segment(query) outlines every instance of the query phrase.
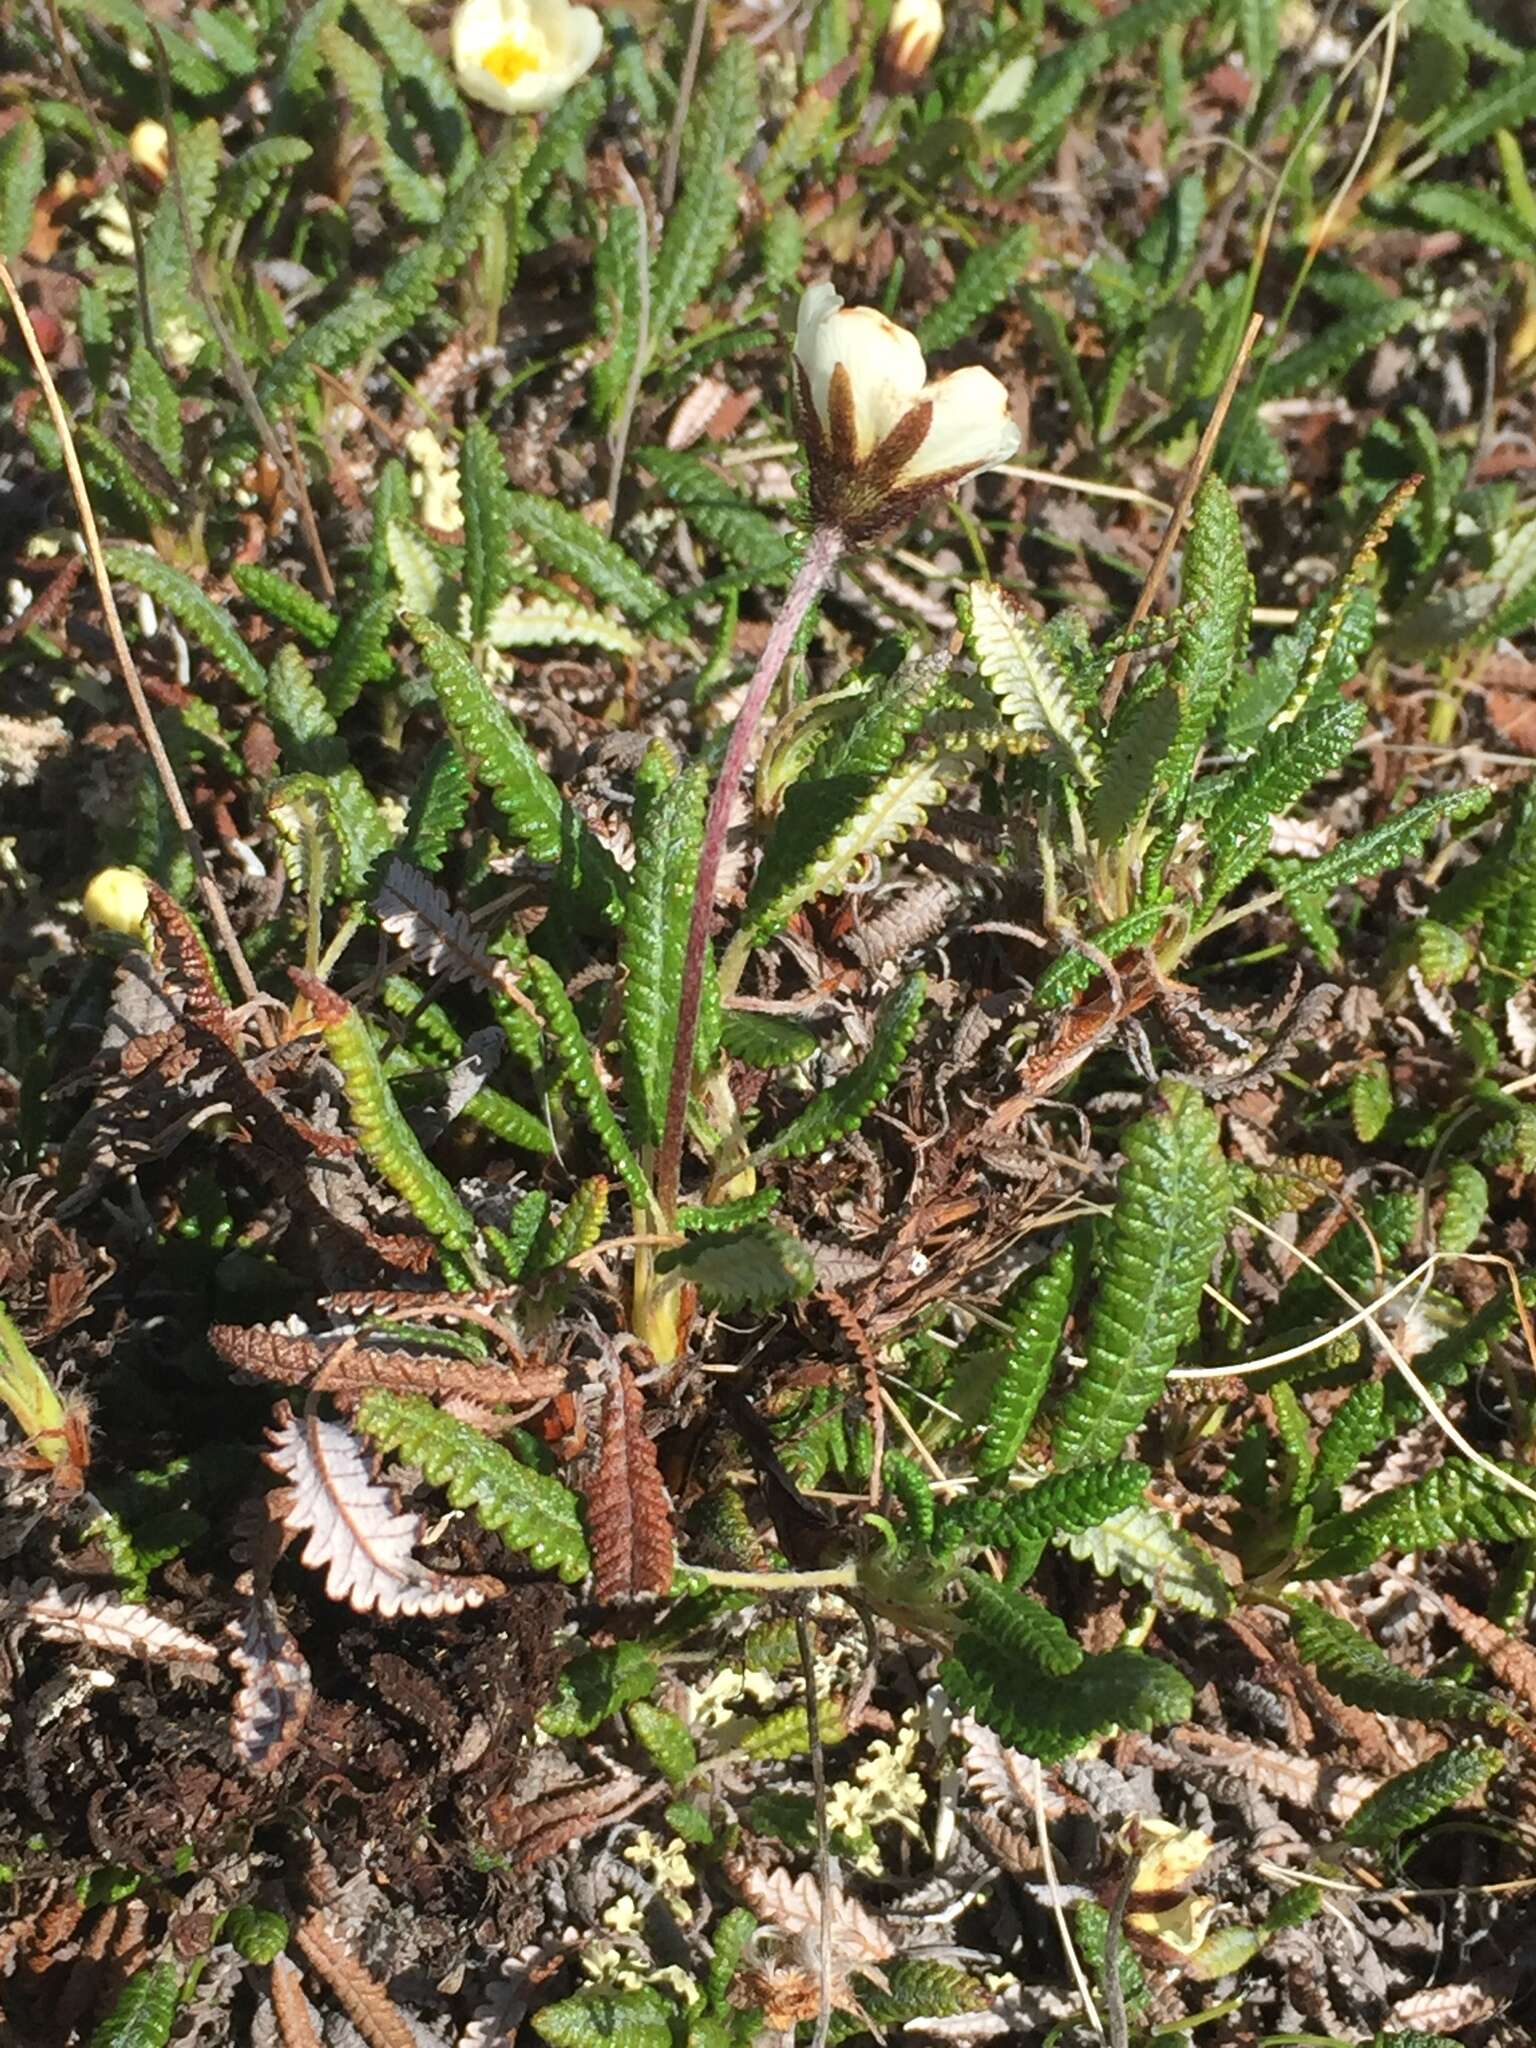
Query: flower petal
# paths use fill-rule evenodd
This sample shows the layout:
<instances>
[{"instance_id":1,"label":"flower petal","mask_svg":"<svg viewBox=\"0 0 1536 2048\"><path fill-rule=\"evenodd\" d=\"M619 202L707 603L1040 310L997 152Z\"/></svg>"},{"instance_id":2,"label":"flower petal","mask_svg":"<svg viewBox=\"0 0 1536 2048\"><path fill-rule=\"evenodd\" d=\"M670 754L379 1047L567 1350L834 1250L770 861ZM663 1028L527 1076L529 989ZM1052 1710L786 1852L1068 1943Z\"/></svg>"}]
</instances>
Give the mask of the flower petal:
<instances>
[{"instance_id":1,"label":"flower petal","mask_svg":"<svg viewBox=\"0 0 1536 2048\"><path fill-rule=\"evenodd\" d=\"M953 371L932 381L921 394L933 407L926 437L901 474L900 483L907 488L933 477L955 482L1011 459L1018 451L1022 435L1011 417L1008 391L990 371L978 366Z\"/></svg>"},{"instance_id":2,"label":"flower petal","mask_svg":"<svg viewBox=\"0 0 1536 2048\"><path fill-rule=\"evenodd\" d=\"M572 7L571 0L462 0L453 17L451 40L454 69L461 89L467 96L507 113L537 112L553 107L596 60L602 45L601 22L590 7Z\"/></svg>"},{"instance_id":3,"label":"flower petal","mask_svg":"<svg viewBox=\"0 0 1536 2048\"><path fill-rule=\"evenodd\" d=\"M908 410L922 388L927 371L917 338L871 307L847 308L830 284L813 285L802 298L797 326L796 355L807 375L817 413L824 426L829 424L829 395L833 371L841 364L846 371L853 399L857 459L866 457Z\"/></svg>"}]
</instances>

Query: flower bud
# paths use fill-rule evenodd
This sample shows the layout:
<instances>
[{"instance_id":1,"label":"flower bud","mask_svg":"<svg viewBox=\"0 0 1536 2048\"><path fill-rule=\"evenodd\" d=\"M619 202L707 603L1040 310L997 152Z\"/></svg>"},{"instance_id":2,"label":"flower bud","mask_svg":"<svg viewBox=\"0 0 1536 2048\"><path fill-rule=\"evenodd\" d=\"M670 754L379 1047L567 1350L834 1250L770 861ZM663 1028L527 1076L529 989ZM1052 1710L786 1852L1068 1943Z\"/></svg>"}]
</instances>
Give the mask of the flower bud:
<instances>
[{"instance_id":1,"label":"flower bud","mask_svg":"<svg viewBox=\"0 0 1536 2048\"><path fill-rule=\"evenodd\" d=\"M88 923L95 927L137 937L142 932L149 909L149 897L145 879L138 870L127 868L105 868L91 879L82 897L82 911Z\"/></svg>"},{"instance_id":2,"label":"flower bud","mask_svg":"<svg viewBox=\"0 0 1536 2048\"><path fill-rule=\"evenodd\" d=\"M933 60L942 36L944 24L941 0L895 0L881 46L881 76L886 90L893 93L912 91L925 74Z\"/></svg>"},{"instance_id":3,"label":"flower bud","mask_svg":"<svg viewBox=\"0 0 1536 2048\"><path fill-rule=\"evenodd\" d=\"M154 119L145 119L138 122L129 134L128 151L131 162L146 173L156 184L164 184L169 174L169 135L163 124Z\"/></svg>"}]
</instances>

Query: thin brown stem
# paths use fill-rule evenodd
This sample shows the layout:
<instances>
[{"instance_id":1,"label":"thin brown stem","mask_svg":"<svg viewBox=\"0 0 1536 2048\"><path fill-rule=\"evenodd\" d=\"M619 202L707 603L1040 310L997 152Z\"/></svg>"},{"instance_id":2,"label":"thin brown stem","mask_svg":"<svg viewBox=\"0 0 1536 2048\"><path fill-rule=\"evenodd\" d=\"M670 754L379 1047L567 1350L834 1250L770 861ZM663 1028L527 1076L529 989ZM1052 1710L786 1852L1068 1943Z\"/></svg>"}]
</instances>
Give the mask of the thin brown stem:
<instances>
[{"instance_id":1,"label":"thin brown stem","mask_svg":"<svg viewBox=\"0 0 1536 2048\"><path fill-rule=\"evenodd\" d=\"M1167 529L1129 621L1132 630L1147 618L1162 588L1196 494L1209 466L1244 370L1264 324L1262 315L1253 314L1198 444L1195 456L1182 482ZM1111 717L1123 689L1132 656L1129 649L1117 659L1105 689L1100 713L1105 723Z\"/></svg>"},{"instance_id":2,"label":"thin brown stem","mask_svg":"<svg viewBox=\"0 0 1536 2048\"><path fill-rule=\"evenodd\" d=\"M161 369L165 368L155 336L149 299L143 232L128 180L119 176L114 167L112 148L99 120L69 48L58 0L45 0L56 53L74 99L90 126L98 166L121 200L128 220L133 252L136 297L144 346Z\"/></svg>"},{"instance_id":3,"label":"thin brown stem","mask_svg":"<svg viewBox=\"0 0 1536 2048\"><path fill-rule=\"evenodd\" d=\"M825 1758L820 1726L820 1715L813 1646L804 1607L796 1605L795 1624L798 1651L806 1697L808 1744L812 1770L816 1835L816 1871L820 1897L817 1953L818 1965L818 2009L810 2048L826 2048L831 2017L834 1932L834 1908L828 1822Z\"/></svg>"},{"instance_id":4,"label":"thin brown stem","mask_svg":"<svg viewBox=\"0 0 1536 2048\"><path fill-rule=\"evenodd\" d=\"M207 910L246 1002L256 1002L261 997L199 840L125 636L102 551L101 543L70 424L9 267L0 261L0 282L40 385L55 430L60 441L65 468L78 511L81 528L108 631L141 734L174 821L193 862Z\"/></svg>"},{"instance_id":5,"label":"thin brown stem","mask_svg":"<svg viewBox=\"0 0 1536 2048\"><path fill-rule=\"evenodd\" d=\"M194 232L181 175L169 66L161 34L151 21L149 31L155 51L158 80L167 135L169 179L187 257L192 293L214 333L227 375L254 430L279 473L298 516L325 598L335 596L334 578L325 555L306 488L263 409L230 330L220 314L204 272L204 257Z\"/></svg>"},{"instance_id":6,"label":"thin brown stem","mask_svg":"<svg viewBox=\"0 0 1536 2048\"><path fill-rule=\"evenodd\" d=\"M1132 1845L1108 1910L1102 1975L1108 2048L1129 2048L1129 2026L1121 1968L1121 1948L1126 1913L1142 1860L1140 1846Z\"/></svg>"},{"instance_id":7,"label":"thin brown stem","mask_svg":"<svg viewBox=\"0 0 1536 2048\"><path fill-rule=\"evenodd\" d=\"M710 921L733 807L771 690L809 612L826 587L844 548L840 531L827 526L816 531L770 635L737 716L707 814L682 975L675 1046L657 1180L657 1193L664 1221L670 1225L676 1218L687 1110L693 1074Z\"/></svg>"},{"instance_id":8,"label":"thin brown stem","mask_svg":"<svg viewBox=\"0 0 1536 2048\"><path fill-rule=\"evenodd\" d=\"M670 211L675 194L681 145L701 57L709 0L695 0L688 46L679 85L678 98L664 156L658 195L659 210L663 218Z\"/></svg>"}]
</instances>

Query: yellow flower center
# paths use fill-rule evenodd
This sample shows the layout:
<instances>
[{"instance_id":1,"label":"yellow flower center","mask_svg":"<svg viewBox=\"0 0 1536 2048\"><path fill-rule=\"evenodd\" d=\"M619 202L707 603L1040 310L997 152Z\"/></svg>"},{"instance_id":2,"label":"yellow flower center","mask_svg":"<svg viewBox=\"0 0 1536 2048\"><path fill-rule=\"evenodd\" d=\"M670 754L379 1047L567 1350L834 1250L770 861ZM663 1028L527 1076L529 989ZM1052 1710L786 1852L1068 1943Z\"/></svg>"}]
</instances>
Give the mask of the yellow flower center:
<instances>
[{"instance_id":1,"label":"yellow flower center","mask_svg":"<svg viewBox=\"0 0 1536 2048\"><path fill-rule=\"evenodd\" d=\"M484 69L504 85L511 85L528 73L540 70L547 63L548 53L542 35L530 27L509 35L488 49L481 61Z\"/></svg>"}]
</instances>

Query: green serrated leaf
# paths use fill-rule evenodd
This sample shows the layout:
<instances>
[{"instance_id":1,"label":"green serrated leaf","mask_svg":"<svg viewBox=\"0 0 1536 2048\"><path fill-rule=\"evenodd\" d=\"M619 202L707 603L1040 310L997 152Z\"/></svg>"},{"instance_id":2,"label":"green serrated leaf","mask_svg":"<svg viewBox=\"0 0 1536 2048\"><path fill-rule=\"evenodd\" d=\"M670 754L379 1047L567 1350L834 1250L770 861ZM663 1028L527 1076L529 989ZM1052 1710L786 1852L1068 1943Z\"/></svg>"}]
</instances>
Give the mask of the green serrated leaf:
<instances>
[{"instance_id":1,"label":"green serrated leaf","mask_svg":"<svg viewBox=\"0 0 1536 2048\"><path fill-rule=\"evenodd\" d=\"M477 644L487 636L490 618L512 585L508 567L512 532L508 501L510 490L500 446L484 423L476 420L467 430L460 452L459 475L464 524L464 585L468 598L470 639Z\"/></svg>"},{"instance_id":2,"label":"green serrated leaf","mask_svg":"<svg viewBox=\"0 0 1536 2048\"><path fill-rule=\"evenodd\" d=\"M1134 1124L1124 1141L1125 1161L1102 1253L1083 1369L1062 1404L1051 1433L1059 1464L1074 1465L1116 1457L1158 1396L1180 1349L1197 1327L1200 1297L1224 1234L1231 1193L1215 1115L1192 1090L1175 1083L1165 1091L1166 1108Z\"/></svg>"},{"instance_id":3,"label":"green serrated leaf","mask_svg":"<svg viewBox=\"0 0 1536 2048\"><path fill-rule=\"evenodd\" d=\"M13 265L25 249L33 229L35 208L45 182L44 148L41 130L30 112L23 110L20 117L0 139L0 259Z\"/></svg>"},{"instance_id":4,"label":"green serrated leaf","mask_svg":"<svg viewBox=\"0 0 1536 2048\"><path fill-rule=\"evenodd\" d=\"M653 748L640 781L635 814L636 857L626 900L621 957L627 976L622 1028L625 1051L625 1087L632 1128L640 1146L660 1146L665 1122L685 953L703 832L707 777L699 763L674 776L666 766L665 751L659 745Z\"/></svg>"},{"instance_id":5,"label":"green serrated leaf","mask_svg":"<svg viewBox=\"0 0 1536 2048\"><path fill-rule=\"evenodd\" d=\"M1218 476L1211 475L1196 495L1183 564L1181 599L1194 610L1190 622L1179 635L1167 673L1179 710L1177 735L1162 767L1163 781L1175 804L1182 803L1186 785L1217 709L1228 700L1246 651L1253 600L1253 581L1245 560L1241 523L1230 492Z\"/></svg>"},{"instance_id":6,"label":"green serrated leaf","mask_svg":"<svg viewBox=\"0 0 1536 2048\"><path fill-rule=\"evenodd\" d=\"M975 1460L978 1477L991 1477L1011 1469L1044 1397L1085 1261L1081 1239L1071 1235L1031 1278L1021 1301L1008 1315L1013 1332L1003 1345L987 1410L985 1427Z\"/></svg>"},{"instance_id":7,"label":"green serrated leaf","mask_svg":"<svg viewBox=\"0 0 1536 2048\"><path fill-rule=\"evenodd\" d=\"M533 2014L530 2022L536 2032L554 2048L674 2048L675 2006L658 1992L648 1987L633 1992L598 1989L587 1989Z\"/></svg>"},{"instance_id":8,"label":"green serrated leaf","mask_svg":"<svg viewBox=\"0 0 1536 2048\"><path fill-rule=\"evenodd\" d=\"M558 974L540 955L530 954L526 965L530 991L548 1030L561 1072L585 1111L587 1119L628 1191L638 1214L649 1216L656 1212L656 1203L647 1178L616 1117L582 1025Z\"/></svg>"},{"instance_id":9,"label":"green serrated leaf","mask_svg":"<svg viewBox=\"0 0 1536 2048\"><path fill-rule=\"evenodd\" d=\"M119 1995L110 2012L91 2035L90 2048L166 2048L175 2021L180 1988L180 1976L172 1961L160 1961L136 1972Z\"/></svg>"},{"instance_id":10,"label":"green serrated leaf","mask_svg":"<svg viewBox=\"0 0 1536 2048\"><path fill-rule=\"evenodd\" d=\"M463 827L472 793L469 775L461 755L450 739L437 742L414 780L404 831L398 851L403 861L425 873L434 875L441 869L450 843Z\"/></svg>"},{"instance_id":11,"label":"green serrated leaf","mask_svg":"<svg viewBox=\"0 0 1536 2048\"><path fill-rule=\"evenodd\" d=\"M1101 777L1088 807L1088 822L1095 844L1108 848L1118 846L1146 814L1159 787L1169 785L1168 763L1172 762L1181 727L1181 703L1171 683L1122 699L1107 734Z\"/></svg>"},{"instance_id":12,"label":"green serrated leaf","mask_svg":"<svg viewBox=\"0 0 1536 2048\"><path fill-rule=\"evenodd\" d=\"M617 543L555 500L509 490L505 502L511 527L549 566L576 579L597 598L616 607L629 620L643 624L668 604L667 593L638 567Z\"/></svg>"},{"instance_id":13,"label":"green serrated leaf","mask_svg":"<svg viewBox=\"0 0 1536 2048\"><path fill-rule=\"evenodd\" d=\"M747 1308L764 1310L807 1295L816 1285L816 1268L808 1251L796 1236L770 1221L758 1221L734 1232L706 1234L659 1255L656 1269L694 1286L705 1305L728 1310Z\"/></svg>"},{"instance_id":14,"label":"green serrated leaf","mask_svg":"<svg viewBox=\"0 0 1536 2048\"><path fill-rule=\"evenodd\" d=\"M1353 701L1325 700L1306 709L1294 724L1268 734L1250 763L1236 775L1212 807L1204 828L1210 855L1205 902L1208 917L1263 859L1275 819L1282 815L1324 775L1341 764L1357 742L1367 719L1364 705Z\"/></svg>"},{"instance_id":15,"label":"green serrated leaf","mask_svg":"<svg viewBox=\"0 0 1536 2048\"><path fill-rule=\"evenodd\" d=\"M719 549L728 561L765 581L783 581L789 576L793 561L790 544L778 524L727 481L713 465L693 453L652 447L637 450L635 460L654 476L663 489L668 504L679 509L689 526Z\"/></svg>"},{"instance_id":16,"label":"green serrated leaf","mask_svg":"<svg viewBox=\"0 0 1536 2048\"><path fill-rule=\"evenodd\" d=\"M1347 1704L1375 1713L1398 1715L1417 1720L1493 1719L1499 1711L1498 1703L1484 1698L1459 1681L1422 1677L1399 1668L1376 1643L1342 1619L1302 1596L1290 1595L1286 1601L1298 1650L1327 1688Z\"/></svg>"},{"instance_id":17,"label":"green serrated leaf","mask_svg":"<svg viewBox=\"0 0 1536 2048\"><path fill-rule=\"evenodd\" d=\"M612 859L562 796L511 716L503 708L465 650L433 620L408 612L404 622L423 653L448 727L517 837L538 860L560 864L569 886L595 909L605 912L618 894L618 877Z\"/></svg>"},{"instance_id":18,"label":"green serrated leaf","mask_svg":"<svg viewBox=\"0 0 1536 2048\"><path fill-rule=\"evenodd\" d=\"M354 1007L331 994L319 1017L328 1053L341 1073L353 1125L365 1154L432 1235L450 1250L465 1251L475 1243L475 1222L441 1173L432 1165L400 1109L383 1071L366 1022Z\"/></svg>"},{"instance_id":19,"label":"green serrated leaf","mask_svg":"<svg viewBox=\"0 0 1536 2048\"><path fill-rule=\"evenodd\" d=\"M1066 1538L1072 1557L1089 1561L1101 1576L1117 1575L1126 1581L1144 1584L1161 1604L1213 1618L1231 1611L1232 1593L1213 1556L1198 1540L1181 1529L1165 1511L1140 1503L1120 1511L1092 1528Z\"/></svg>"},{"instance_id":20,"label":"green serrated leaf","mask_svg":"<svg viewBox=\"0 0 1536 2048\"><path fill-rule=\"evenodd\" d=\"M945 350L964 338L1012 292L1035 250L1036 236L1033 227L1023 224L970 252L947 295L922 319L917 335L925 351Z\"/></svg>"},{"instance_id":21,"label":"green serrated leaf","mask_svg":"<svg viewBox=\"0 0 1536 2048\"><path fill-rule=\"evenodd\" d=\"M429 1483L443 1490L454 1507L470 1509L485 1528L499 1535L510 1548L526 1552L536 1567L555 1570L568 1584L582 1579L590 1564L576 1496L558 1480L523 1463L501 1443L438 1409L423 1396L376 1390L366 1395L355 1412L356 1426L381 1447L420 1469Z\"/></svg>"},{"instance_id":22,"label":"green serrated leaf","mask_svg":"<svg viewBox=\"0 0 1536 2048\"><path fill-rule=\"evenodd\" d=\"M804 1157L820 1152L856 1131L875 1104L888 1093L901 1070L917 1026L926 992L926 977L919 973L905 978L886 999L877 1018L868 1052L855 1066L811 1100L810 1104L756 1155L763 1159Z\"/></svg>"},{"instance_id":23,"label":"green serrated leaf","mask_svg":"<svg viewBox=\"0 0 1536 2048\"><path fill-rule=\"evenodd\" d=\"M149 351L141 346L135 348L129 366L127 415L130 426L159 457L173 476L179 474L184 450L179 393L166 371Z\"/></svg>"},{"instance_id":24,"label":"green serrated leaf","mask_svg":"<svg viewBox=\"0 0 1536 2048\"><path fill-rule=\"evenodd\" d=\"M1536 1536L1536 1502L1495 1476L1504 1472L1518 1487L1530 1486L1530 1467L1498 1466L1492 1473L1464 1458L1454 1457L1419 1479L1373 1496L1362 1505L1323 1524L1313 1534L1317 1555L1301 1575L1309 1578L1336 1577L1362 1569L1383 1556L1413 1550L1433 1549L1469 1541L1508 1541Z\"/></svg>"},{"instance_id":25,"label":"green serrated leaf","mask_svg":"<svg viewBox=\"0 0 1536 2048\"><path fill-rule=\"evenodd\" d=\"M1193 1688L1174 1667L1134 1649L1123 1648L1084 1658L1068 1676L1052 1678L976 1632L968 1632L940 1668L940 1679L955 1705L974 1714L1012 1746L1044 1763L1058 1762L1115 1728L1144 1730L1185 1720L1193 1709Z\"/></svg>"},{"instance_id":26,"label":"green serrated leaf","mask_svg":"<svg viewBox=\"0 0 1536 2048\"><path fill-rule=\"evenodd\" d=\"M233 618L188 576L145 549L109 542L102 551L110 575L141 589L174 616L190 637L212 654L251 697L259 702L266 696L266 674L249 651Z\"/></svg>"},{"instance_id":27,"label":"green serrated leaf","mask_svg":"<svg viewBox=\"0 0 1536 2048\"><path fill-rule=\"evenodd\" d=\"M1340 1838L1353 1846L1383 1851L1407 1833L1427 1824L1441 1813L1480 1794L1504 1763L1498 1750L1471 1744L1449 1748L1391 1779L1365 1800L1342 1829Z\"/></svg>"},{"instance_id":28,"label":"green serrated leaf","mask_svg":"<svg viewBox=\"0 0 1536 2048\"><path fill-rule=\"evenodd\" d=\"M1329 853L1312 860L1291 859L1271 861L1268 869L1289 895L1294 884L1314 896L1326 898L1339 888L1399 867L1420 854L1438 825L1445 820L1456 821L1479 814L1489 804L1490 790L1476 786L1429 796L1367 831L1347 837Z\"/></svg>"},{"instance_id":29,"label":"green serrated leaf","mask_svg":"<svg viewBox=\"0 0 1536 2048\"><path fill-rule=\"evenodd\" d=\"M943 795L958 764L935 749L922 748L884 777L842 776L795 784L749 894L745 925L729 956L744 961L745 948L782 929L796 911L813 898L841 893L865 858L882 855L917 829ZM735 985L729 965L721 967L726 990Z\"/></svg>"}]
</instances>

